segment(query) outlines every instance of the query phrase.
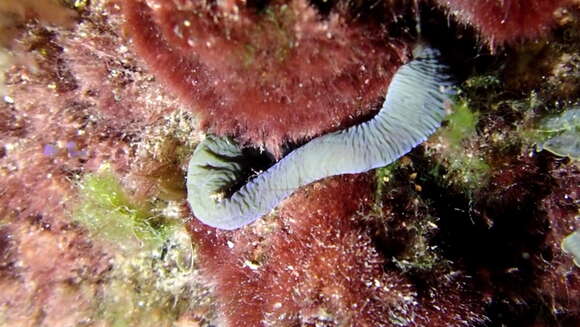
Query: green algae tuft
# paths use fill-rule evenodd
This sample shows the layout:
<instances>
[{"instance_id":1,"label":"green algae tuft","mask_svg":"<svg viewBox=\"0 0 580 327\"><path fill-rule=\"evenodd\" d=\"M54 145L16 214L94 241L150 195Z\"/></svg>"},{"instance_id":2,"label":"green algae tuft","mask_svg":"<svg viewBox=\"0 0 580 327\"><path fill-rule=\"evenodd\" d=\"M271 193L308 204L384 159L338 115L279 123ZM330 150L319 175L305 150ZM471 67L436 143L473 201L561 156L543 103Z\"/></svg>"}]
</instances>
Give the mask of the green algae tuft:
<instances>
[{"instance_id":1,"label":"green algae tuft","mask_svg":"<svg viewBox=\"0 0 580 327\"><path fill-rule=\"evenodd\" d=\"M479 120L479 113L470 109L468 105L467 101L459 101L454 107L454 112L447 117L447 126L443 128L440 135L448 141L450 147L458 148L462 146L462 142L472 136L476 133L476 127Z\"/></svg>"},{"instance_id":2,"label":"green algae tuft","mask_svg":"<svg viewBox=\"0 0 580 327\"><path fill-rule=\"evenodd\" d=\"M477 143L479 138L477 131L477 127L480 117L478 112L470 108L468 101L461 99L453 108L453 113L448 116L446 126L440 129L437 135L438 145L434 146L439 155L438 164L432 169L431 173L445 184L449 185L453 185L469 193L486 184L491 172L491 168L482 152L481 152Z\"/></svg>"},{"instance_id":3,"label":"green algae tuft","mask_svg":"<svg viewBox=\"0 0 580 327\"><path fill-rule=\"evenodd\" d=\"M79 185L80 193L80 201L73 215L73 219L87 229L92 235L118 245L123 248L146 247L155 247L166 240L170 226L164 217L153 214L150 206L132 200L118 180L111 172L105 170L101 172L85 176Z\"/></svg>"},{"instance_id":4,"label":"green algae tuft","mask_svg":"<svg viewBox=\"0 0 580 327\"><path fill-rule=\"evenodd\" d=\"M173 326L183 314L193 307L203 309L208 307L211 299L206 288L199 284L199 280L196 276L196 255L190 238L184 226L167 213L178 210L178 202L164 201L142 203L134 199L131 194L121 183L115 174L105 167L96 173L87 175L79 182L80 200L72 215L72 219L88 230L89 234L96 244L106 244L111 246L111 269L101 283L102 291L96 298L90 319L96 321L104 321L110 326Z\"/></svg>"}]
</instances>

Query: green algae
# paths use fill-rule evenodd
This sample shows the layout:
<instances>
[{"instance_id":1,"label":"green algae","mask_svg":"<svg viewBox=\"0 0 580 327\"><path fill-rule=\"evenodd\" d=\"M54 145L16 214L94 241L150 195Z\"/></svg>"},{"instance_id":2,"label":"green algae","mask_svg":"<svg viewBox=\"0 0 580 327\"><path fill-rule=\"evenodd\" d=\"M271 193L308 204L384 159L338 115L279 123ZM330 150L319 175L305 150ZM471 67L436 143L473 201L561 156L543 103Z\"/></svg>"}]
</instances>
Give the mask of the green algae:
<instances>
[{"instance_id":1,"label":"green algae","mask_svg":"<svg viewBox=\"0 0 580 327\"><path fill-rule=\"evenodd\" d=\"M580 159L580 106L566 110L560 114L555 116L544 118L539 124L537 130L538 140L536 144L540 150L544 149L558 156L565 157L569 157L575 160Z\"/></svg>"},{"instance_id":2,"label":"green algae","mask_svg":"<svg viewBox=\"0 0 580 327\"><path fill-rule=\"evenodd\" d=\"M84 227L94 236L106 240L123 248L146 247L156 247L167 239L170 227L167 220L163 217L153 213L149 205L132 200L114 175L105 169L101 172L85 176L79 185L80 195L79 204L73 214L73 219Z\"/></svg>"},{"instance_id":3,"label":"green algae","mask_svg":"<svg viewBox=\"0 0 580 327\"><path fill-rule=\"evenodd\" d=\"M78 10L82 10L86 9L89 4L89 0L67 0L67 1L73 8Z\"/></svg>"},{"instance_id":4,"label":"green algae","mask_svg":"<svg viewBox=\"0 0 580 327\"><path fill-rule=\"evenodd\" d=\"M486 184L491 172L491 168L486 159L485 155L479 149L476 144L480 138L477 132L477 126L481 115L476 111L470 108L469 102L464 99L460 99L453 108L453 113L447 117L447 124L437 133L437 138L441 146L435 151L439 154L437 160L438 164L431 170L431 174L444 183L444 184L456 186L469 194Z\"/></svg>"},{"instance_id":5,"label":"green algae","mask_svg":"<svg viewBox=\"0 0 580 327\"><path fill-rule=\"evenodd\" d=\"M471 153L467 153L464 155L460 155L450 160L446 167L447 171L444 178L452 181L452 183L461 185L469 190L478 188L486 183L491 171L491 166L484 160L486 159Z\"/></svg>"},{"instance_id":6,"label":"green algae","mask_svg":"<svg viewBox=\"0 0 580 327\"><path fill-rule=\"evenodd\" d=\"M479 113L470 109L468 105L467 101L459 101L454 107L454 112L447 117L447 126L442 129L440 135L449 143L450 147L457 148L462 147L462 142L472 136L476 133L476 127L479 120Z\"/></svg>"},{"instance_id":7,"label":"green algae","mask_svg":"<svg viewBox=\"0 0 580 327\"><path fill-rule=\"evenodd\" d=\"M71 215L74 221L87 230L94 245L105 247L111 267L102 278L87 320L91 323L101 323L107 326L177 326L186 315L188 322L205 327L213 316L211 305L214 301L205 285L201 284L194 245L183 223L184 177L178 165L190 155L192 145L196 142L193 131L195 127L194 120L188 113L178 110L164 118L163 124L146 128L142 133L148 136L135 145L138 164L134 166L137 175L151 190L140 201L114 172L106 166L95 173L86 175L79 181L79 200ZM186 314L198 310L204 314L203 318L190 317Z\"/></svg>"},{"instance_id":8,"label":"green algae","mask_svg":"<svg viewBox=\"0 0 580 327\"><path fill-rule=\"evenodd\" d=\"M154 204L144 203L134 200L115 175L109 169L105 168L96 173L87 175L79 182L79 204L73 212L73 219L88 231L94 242L110 247L111 268L102 282L89 319L91 321L103 321L109 326L173 326L182 315L194 307L209 306L211 299L206 288L198 282L194 249L184 225L162 213L179 212L179 202L163 201Z\"/></svg>"},{"instance_id":9,"label":"green algae","mask_svg":"<svg viewBox=\"0 0 580 327\"><path fill-rule=\"evenodd\" d=\"M389 186L392 181L394 176L394 172L398 166L398 161L384 167L378 168L375 171L375 184L376 182L375 191L375 201L377 204L381 203L383 197L388 190Z\"/></svg>"},{"instance_id":10,"label":"green algae","mask_svg":"<svg viewBox=\"0 0 580 327\"><path fill-rule=\"evenodd\" d=\"M466 88L475 89L493 89L501 86L501 82L497 76L493 75L478 75L472 77L465 82Z\"/></svg>"}]
</instances>

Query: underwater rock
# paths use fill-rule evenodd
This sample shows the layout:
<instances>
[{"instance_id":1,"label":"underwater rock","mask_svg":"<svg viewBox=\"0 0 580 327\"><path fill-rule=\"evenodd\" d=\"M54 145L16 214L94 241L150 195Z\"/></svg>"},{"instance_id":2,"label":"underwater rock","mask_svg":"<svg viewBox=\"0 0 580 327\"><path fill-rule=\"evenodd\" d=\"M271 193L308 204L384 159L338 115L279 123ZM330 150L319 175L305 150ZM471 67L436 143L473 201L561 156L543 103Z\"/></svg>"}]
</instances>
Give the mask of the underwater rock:
<instances>
[{"instance_id":1,"label":"underwater rock","mask_svg":"<svg viewBox=\"0 0 580 327\"><path fill-rule=\"evenodd\" d=\"M127 316L134 317L130 310L102 313L108 299L103 294L120 297L127 306L123 308L142 308L137 303L156 303L146 307L146 318L140 323L124 321L125 325L162 326L154 316L160 302L154 298L143 299L143 281L131 280L134 264L143 253L124 259L104 243L93 237L71 217L81 194L78 181L83 177L106 165L121 177L123 186L132 185L128 189L142 188L144 177L133 175L136 155L133 147L140 135L148 134L144 127L159 124L168 129L167 120L159 120L168 110L176 107L174 100L160 91L151 78L136 67L134 58L118 34L121 15L115 15L110 1L93 0L89 12L84 12L79 23L47 26L33 17L25 24L18 25L22 32L16 35L11 50L16 58L29 58L34 64L19 64L18 60L12 61L6 70L6 97L0 98L0 248L0 325L19 326L44 325L50 326L81 325L89 321L115 319L118 324ZM18 1L8 1L17 7L47 8L60 1ZM155 278L146 283L150 289L168 281L155 272ZM139 267L140 277L152 275L150 261ZM114 295L110 288L117 276L123 286ZM175 309L174 297L167 295L168 308ZM57 12L41 13L41 18L53 17ZM158 314L165 320L175 320L175 316ZM114 210L127 213L128 207L118 206ZM0 8L8 3L2 0Z\"/></svg>"},{"instance_id":2,"label":"underwater rock","mask_svg":"<svg viewBox=\"0 0 580 327\"><path fill-rule=\"evenodd\" d=\"M0 324L13 326L116 325L142 326L185 325L213 326L239 323L335 326L360 324L394 326L579 325L580 274L571 257L561 250L561 240L579 227L574 218L577 213L579 173L570 160L542 153L505 151L516 147L509 138L523 122L521 116L504 108L519 97L509 92L497 97L504 84L502 79L484 95L501 100L503 105L473 108L481 114L473 128L472 145L462 156L472 155L488 163L492 187L480 186L468 196L429 180L436 162L425 150L439 151L440 144L432 140L388 169L396 176L377 197L375 174L333 177L306 187L281 204L277 213L235 232L217 231L194 220L184 204L184 171L189 156L202 133L183 101L175 99L145 66L146 59L137 55L123 30L122 0L73 1L86 6L70 30L58 25L47 27L32 19L24 26L12 49L18 58L33 57L36 66L8 64L6 78L6 96L0 104ZM413 11L386 8L402 1L379 1L375 12L367 8L376 1L294 1L308 5L308 12L321 13L308 22L318 27L337 16L357 26L353 32L360 42L355 60L374 52L380 71L357 71L340 79L346 86L344 121L334 121L322 107L317 114L327 120L330 132L362 121L380 104L392 73L409 58L408 34L414 28ZM132 201L151 205L151 215L169 217L176 225L182 220L192 224L193 245L183 233L181 247L199 252L199 257L181 256L174 238L153 252L136 252L124 257L71 218L71 210L82 195L77 185L106 164ZM563 59L564 73L553 76L554 86L564 79L572 86L577 65ZM243 1L209 1L217 11L236 18L235 5ZM292 67L309 67L316 74L319 61L333 54L328 45L325 53ZM301 133L309 138L327 132L313 128L319 122L305 121ZM98 212L118 211L120 220L136 208L120 204ZM245 1L258 11L268 2L281 10L283 1ZM554 47L567 43L571 54L576 42L564 33ZM230 56L214 57L231 70ZM325 88L310 97L324 103ZM369 99L365 93L365 76L375 76L369 82ZM543 110L527 104L519 113ZM179 267L171 266L173 256L178 256ZM328 81L328 89L345 87ZM540 84L541 95L553 92ZM212 291L194 286L203 281ZM238 135L235 127L223 134ZM479 47L478 59L488 55ZM335 4L356 5L347 10ZM216 310L223 321L212 319ZM337 63L344 52L335 51ZM504 56L492 58L501 64ZM360 100L368 106L352 104Z\"/></svg>"},{"instance_id":3,"label":"underwater rock","mask_svg":"<svg viewBox=\"0 0 580 327\"><path fill-rule=\"evenodd\" d=\"M197 246L204 277L214 286L222 324L226 326L350 326L431 326L478 325L486 320L480 296L466 288L469 278L458 271L449 270L433 271L428 285L420 284L394 267L391 258L383 256L374 237L373 223L362 218L365 208L372 207L374 186L372 175L360 174L333 177L307 186L284 202L275 215L268 216L245 228L232 231L219 230L209 227L194 219L188 225Z\"/></svg>"}]
</instances>

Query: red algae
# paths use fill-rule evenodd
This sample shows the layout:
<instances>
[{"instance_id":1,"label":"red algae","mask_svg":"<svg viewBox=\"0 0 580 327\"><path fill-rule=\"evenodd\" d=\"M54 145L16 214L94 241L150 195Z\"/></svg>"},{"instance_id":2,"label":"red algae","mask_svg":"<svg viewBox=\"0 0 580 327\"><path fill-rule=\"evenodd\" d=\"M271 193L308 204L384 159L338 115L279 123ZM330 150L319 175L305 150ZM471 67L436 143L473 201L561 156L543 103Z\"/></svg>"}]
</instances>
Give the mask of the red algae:
<instances>
[{"instance_id":1,"label":"red algae","mask_svg":"<svg viewBox=\"0 0 580 327\"><path fill-rule=\"evenodd\" d=\"M101 244L90 239L86 232L72 221L71 216L79 194L77 182L80 176L97 171L106 164L123 178L129 176L136 157L133 144L146 126L155 125L164 114L178 107L172 98L165 95L136 67L114 31L119 29L110 11L98 11L96 5L90 16L74 25L46 27L38 22L27 20L26 29L16 34L11 50L16 57L25 57L35 64L11 65L6 74L6 96L0 100L0 261L0 323L22 326L35 325L77 325L93 316L103 291L103 281L110 277L111 263L115 254Z\"/></svg>"},{"instance_id":2,"label":"red algae","mask_svg":"<svg viewBox=\"0 0 580 327\"><path fill-rule=\"evenodd\" d=\"M233 232L219 231L206 226L195 220L190 223L190 230L197 245L205 277L213 284L223 318L228 326L266 326L289 325L312 326L397 326L438 326L482 322L484 318L477 306L477 298L462 290L462 279L459 274L437 275L447 281L429 289L429 295L419 290L413 282L397 270L385 268L390 261L377 250L371 229L361 217L364 207L369 208L373 200L373 182L369 175L333 177L303 189L285 202L276 216L261 220L247 228Z\"/></svg>"},{"instance_id":3,"label":"red algae","mask_svg":"<svg viewBox=\"0 0 580 327\"><path fill-rule=\"evenodd\" d=\"M553 191L542 200L541 207L546 213L549 223L549 230L546 234L544 251L552 258L549 265L542 261L537 265L541 267L540 278L538 282L537 291L544 301L551 304L554 309L554 313L566 313L571 324L577 323L580 319L580 268L575 265L570 255L563 252L561 246L562 240L573 230L580 230L580 221L577 216L577 204L580 199L580 171L577 165L568 165L564 162L553 162L548 167L550 175L555 181Z\"/></svg>"},{"instance_id":4,"label":"red algae","mask_svg":"<svg viewBox=\"0 0 580 327\"><path fill-rule=\"evenodd\" d=\"M265 147L277 156L281 155L281 146L286 142L297 142L338 128L373 110L383 96L392 74L406 59L409 49L405 42L391 38L385 30L394 14L390 12L381 13L390 20L380 24L353 19L342 11L332 11L324 18L307 1L301 0L268 2L266 8L258 9L239 1L219 2L214 6L205 1L132 0L125 3L126 28L133 41L137 54L142 57L153 73L195 111L200 113L206 129L215 134L237 136L241 141Z\"/></svg>"},{"instance_id":5,"label":"red algae","mask_svg":"<svg viewBox=\"0 0 580 327\"><path fill-rule=\"evenodd\" d=\"M73 229L52 230L35 222L21 222L0 229L11 240L11 260L0 263L0 304L3 308L2 322L12 326L31 326L33 321L40 321L47 325L72 325L86 318L92 310L92 301L99 295L97 285L111 268L111 258L101 249L97 248L81 234ZM7 264L5 271L10 275L2 275L2 264ZM81 287L84 292L77 292ZM0 255L0 260L5 260Z\"/></svg>"},{"instance_id":6,"label":"red algae","mask_svg":"<svg viewBox=\"0 0 580 327\"><path fill-rule=\"evenodd\" d=\"M523 303L531 305L546 304L550 312L536 318L540 322L558 321L564 324L569 323L574 326L580 318L580 313L578 268L574 264L572 258L564 253L560 245L565 236L580 227L577 217L578 185L580 178L578 167L550 157L544 153L533 158L523 154L507 162L502 162L503 168L496 173L484 195L487 200L480 210L491 223L488 237L492 237L499 243L490 246L489 252L496 252L493 248L503 244L509 244L511 248L500 255L496 255L479 261L479 278L486 280L496 297L501 297L510 307L504 309L498 300L495 305L499 310L512 311Z\"/></svg>"},{"instance_id":7,"label":"red algae","mask_svg":"<svg viewBox=\"0 0 580 327\"><path fill-rule=\"evenodd\" d=\"M0 160L1 172L5 182L1 187L5 205L0 210L4 215L24 217L40 215L49 221L64 214L67 201L75 193L74 177L79 174L96 171L105 162L111 162L115 170L128 171L131 152L129 140L118 136L123 134L127 136L156 119L167 106L160 105L153 109L156 103L151 101L147 105L140 88L133 83L139 73L124 78L124 83L114 84L122 73L131 71L123 67L123 59L107 57L103 69L94 69L95 54L86 50L99 47L103 53L115 53L111 34L105 33L89 42L85 38L82 47L72 32L62 31L60 35L67 35L66 40L61 40L39 27L20 42L21 46L17 51L29 54L36 62L37 68L33 70L28 67L14 67L7 80L7 86L10 90L9 103L2 103L2 115L6 117L0 136L5 154ZM79 34L96 27L91 23L84 23L77 28ZM123 111L110 112L111 108L128 108ZM148 109L142 112L135 109Z\"/></svg>"},{"instance_id":8,"label":"red algae","mask_svg":"<svg viewBox=\"0 0 580 327\"><path fill-rule=\"evenodd\" d=\"M508 0L504 1L490 0L436 0L441 4L447 7L453 15L466 24L474 26L480 33L483 39L492 46L523 39L529 39L534 38L546 33L548 29L555 24L555 14L556 10L561 8L572 1L568 0Z\"/></svg>"},{"instance_id":9,"label":"red algae","mask_svg":"<svg viewBox=\"0 0 580 327\"><path fill-rule=\"evenodd\" d=\"M580 289L579 269L560 248L561 239L578 226L577 211L579 174L577 166L544 153L540 156L512 155L497 150L491 184L468 201L450 187L435 188L425 168L399 176L382 200L381 217L373 217L375 179L367 175L333 177L302 189L284 203L276 213L236 232L215 231L192 219L190 227L204 279L212 285L222 319L231 326L445 326L498 324L511 325L578 325ZM68 211L79 194L74 181L108 164L122 184L141 198L171 199L178 205L183 197L183 172L180 168L196 139L195 120L188 116L176 127L163 118L181 107L141 66L119 32L122 19L116 1L93 1L70 31L58 26L44 29L32 21L15 41L14 53L34 59L34 65L11 68L7 75L8 96L0 104L0 321L13 325L54 325L107 324L103 317L93 313L112 275L118 274L113 254L71 221ZM389 34L384 24L354 19L343 9L331 5L329 13L316 7L317 1L213 1L213 8L200 1L129 0L121 2L135 48L154 74L192 110L201 112L209 131L238 135L241 139L280 152L281 143L304 139L347 124L370 111L381 99L394 69L407 59L408 43ZM551 25L552 8L542 15L531 0L531 25L517 29L524 17L521 1L498 1L487 7L514 10L501 28L468 16L483 2L449 1L451 9L463 11L462 21L477 27L488 42L499 43L538 35ZM179 319L184 325L212 319L207 307L196 307L195 299L184 297L193 310ZM153 277L146 282L120 279L120 283L141 290L165 278L147 270ZM487 111L482 126L504 120L505 112ZM416 235L415 227L426 221L436 224L431 235ZM427 258L425 266L408 268L402 261ZM417 168L424 159L419 151L410 156ZM534 320L537 308L554 317ZM147 315L140 325L162 325ZM180 88L183 82L197 82L200 88ZM198 20L186 12L193 8L200 15ZM246 3L269 3L263 9ZM492 129L505 131L511 122ZM185 139L190 149L178 149ZM185 208L174 215L186 218ZM202 42L189 44L188 38L196 38Z\"/></svg>"}]
</instances>

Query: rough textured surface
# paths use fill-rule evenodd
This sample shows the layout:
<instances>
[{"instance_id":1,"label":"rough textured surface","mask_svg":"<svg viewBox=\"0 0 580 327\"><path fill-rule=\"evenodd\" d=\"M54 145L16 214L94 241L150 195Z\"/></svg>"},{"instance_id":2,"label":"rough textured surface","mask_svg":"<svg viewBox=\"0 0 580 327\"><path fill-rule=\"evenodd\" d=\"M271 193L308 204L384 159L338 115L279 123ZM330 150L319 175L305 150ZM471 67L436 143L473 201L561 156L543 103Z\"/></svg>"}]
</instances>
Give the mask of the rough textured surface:
<instances>
[{"instance_id":1,"label":"rough textured surface","mask_svg":"<svg viewBox=\"0 0 580 327\"><path fill-rule=\"evenodd\" d=\"M580 270L560 247L563 238L580 227L577 217L579 163L536 148L539 121L579 104L580 22L578 8L557 14L553 32L530 42L508 43L491 56L485 44L473 44L458 102L441 131L395 164L361 176L340 176L299 190L279 211L263 220L262 230L250 228L232 233L205 229L194 220L185 203L185 166L202 133L192 109L160 79L156 79L123 31L122 1L104 0L62 1L79 16L71 25L47 25L30 14L9 30L12 60L6 64L5 96L0 104L0 326L219 326L238 317L265 318L264 325L275 326L279 314L292 312L281 321L307 326L341 326L354 321L412 326L456 326L462 321L471 326L579 326ZM413 12L384 0L376 18L392 5L398 19L384 27L390 42L414 29ZM455 19L428 3L421 20L443 28ZM152 227L152 232L169 231L158 245L145 246L134 227ZM354 6L344 10L372 18L372 1L346 1ZM453 34L470 41L475 34L461 25L439 33L448 41ZM286 289L264 286L261 281L292 282L300 292L298 297ZM309 1L322 14L339 2ZM110 227L125 226L128 237L110 237ZM193 243L183 230L182 221L192 224ZM266 306L262 300L280 301L286 306ZM98 228L103 216L112 224ZM303 251L295 252L285 244L292 244ZM277 265L276 259L297 267ZM226 5L238 1L214 1ZM119 194L108 197L107 189Z\"/></svg>"},{"instance_id":2,"label":"rough textured surface","mask_svg":"<svg viewBox=\"0 0 580 327\"><path fill-rule=\"evenodd\" d=\"M163 150L156 149L157 158L152 159L151 150L169 142L169 136L159 143L157 129L162 128L176 139L185 134L185 143L195 141L195 119L176 110L172 115L164 115L177 107L176 102L135 65L135 59L116 32L120 30L120 12L110 1L93 1L90 13L79 9L79 24L47 25L30 20L14 26L10 36L15 38L11 50L21 61L15 60L6 75L7 96L0 100L0 286L0 325L21 326L72 326L97 322L106 325L122 324L148 326L168 325L176 320L175 316L189 317L190 321L199 321L190 307L194 279L178 279L185 274L174 266L191 258L191 244L175 242L175 237L166 244L167 248L144 249L138 245L132 247L140 250L125 252L127 243L119 242L115 245L88 231L76 221L77 208L85 193L80 189L79 180L106 167L120 177L132 200L140 195L140 201L148 203L159 191L153 168L169 164L163 156ZM144 174L138 158L147 158L149 168ZM111 209L109 213L128 209L123 204ZM177 251L183 256L179 261L171 258ZM177 300L187 292L187 303ZM122 238L134 246L134 237ZM145 132L148 136L146 142L139 142ZM164 202L154 210L161 210L168 202ZM197 288L199 295L204 293L203 288ZM161 260L160 252L166 253Z\"/></svg>"},{"instance_id":3,"label":"rough textured surface","mask_svg":"<svg viewBox=\"0 0 580 327\"><path fill-rule=\"evenodd\" d=\"M504 1L490 0L437 0L437 2L447 7L451 14L455 16L461 21L476 28L479 32L482 38L492 46L524 39L534 38L546 33L554 24L554 18L557 10L573 2L569 0L508 0Z\"/></svg>"},{"instance_id":4,"label":"rough textured surface","mask_svg":"<svg viewBox=\"0 0 580 327\"><path fill-rule=\"evenodd\" d=\"M305 0L271 1L264 10L237 1L219 2L215 7L208 1L175 1L166 0L150 1L132 0L126 2L124 10L127 20L126 27L133 40L136 50L153 72L159 78L188 105L202 116L205 125L211 133L238 137L241 142L265 147L277 156L281 156L285 142L298 142L339 128L370 112L379 104L394 71L407 59L408 47L403 39L390 37L385 28L398 14L386 5L379 5L374 12L380 18L355 19L339 9L331 11L324 19L320 19L318 11Z\"/></svg>"},{"instance_id":5,"label":"rough textured surface","mask_svg":"<svg viewBox=\"0 0 580 327\"><path fill-rule=\"evenodd\" d=\"M275 216L260 221L248 228L233 232L219 231L192 220L190 226L193 238L198 242L200 258L207 263L204 268L207 277L215 285L221 312L226 326L271 326L288 325L309 326L313 325L334 326L344 325L357 326L409 326L474 324L485 320L477 301L478 297L463 288L466 277L448 270L440 272L433 279L444 278L444 282L422 290L410 279L388 267L392 260L383 256L376 248L372 220L360 220L361 208L368 208L373 201L373 181L370 175L349 175L332 178L311 185L289 199ZM449 306L450 303L462 303L457 306ZM344 189L355 191L346 193Z\"/></svg>"}]
</instances>

